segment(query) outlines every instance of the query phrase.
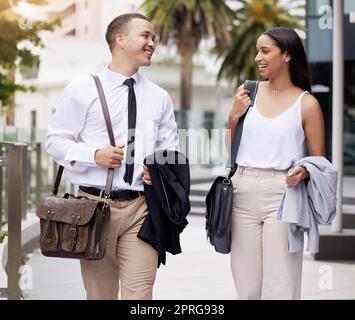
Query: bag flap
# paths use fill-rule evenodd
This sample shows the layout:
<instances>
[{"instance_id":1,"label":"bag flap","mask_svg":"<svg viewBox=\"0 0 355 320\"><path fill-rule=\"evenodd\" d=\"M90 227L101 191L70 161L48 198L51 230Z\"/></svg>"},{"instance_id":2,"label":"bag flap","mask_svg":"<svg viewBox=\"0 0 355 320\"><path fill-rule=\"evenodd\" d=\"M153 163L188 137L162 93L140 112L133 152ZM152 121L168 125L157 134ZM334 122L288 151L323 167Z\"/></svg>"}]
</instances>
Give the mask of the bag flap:
<instances>
[{"instance_id":1,"label":"bag flap","mask_svg":"<svg viewBox=\"0 0 355 320\"><path fill-rule=\"evenodd\" d=\"M37 216L41 219L47 219L50 212L54 212L50 220L55 221L71 224L75 221L77 225L84 225L88 223L92 217L97 207L100 203L99 201L85 198L78 199L76 198L68 198L70 199L55 197L46 197L43 201L42 205L37 208Z\"/></svg>"}]
</instances>

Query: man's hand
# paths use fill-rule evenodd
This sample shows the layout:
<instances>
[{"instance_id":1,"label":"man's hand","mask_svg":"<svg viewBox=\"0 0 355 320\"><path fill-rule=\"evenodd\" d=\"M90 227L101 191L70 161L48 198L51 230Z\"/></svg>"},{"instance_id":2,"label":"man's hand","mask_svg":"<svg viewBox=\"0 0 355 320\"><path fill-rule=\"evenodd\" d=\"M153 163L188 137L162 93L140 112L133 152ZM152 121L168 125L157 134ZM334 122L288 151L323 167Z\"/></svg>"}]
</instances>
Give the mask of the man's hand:
<instances>
[{"instance_id":1,"label":"man's hand","mask_svg":"<svg viewBox=\"0 0 355 320\"><path fill-rule=\"evenodd\" d=\"M294 187L298 185L301 181L310 176L307 170L303 167L297 167L293 169L290 169L286 178L286 182L289 187Z\"/></svg>"},{"instance_id":2,"label":"man's hand","mask_svg":"<svg viewBox=\"0 0 355 320\"><path fill-rule=\"evenodd\" d=\"M110 146L108 146L102 149L98 149L95 153L95 161L97 165L105 168L120 168L122 164L121 162L124 158L124 144L121 144L116 147Z\"/></svg>"},{"instance_id":3,"label":"man's hand","mask_svg":"<svg viewBox=\"0 0 355 320\"><path fill-rule=\"evenodd\" d=\"M151 179L150 176L148 169L149 168L145 165L143 165L143 182L148 185L152 185Z\"/></svg>"}]
</instances>

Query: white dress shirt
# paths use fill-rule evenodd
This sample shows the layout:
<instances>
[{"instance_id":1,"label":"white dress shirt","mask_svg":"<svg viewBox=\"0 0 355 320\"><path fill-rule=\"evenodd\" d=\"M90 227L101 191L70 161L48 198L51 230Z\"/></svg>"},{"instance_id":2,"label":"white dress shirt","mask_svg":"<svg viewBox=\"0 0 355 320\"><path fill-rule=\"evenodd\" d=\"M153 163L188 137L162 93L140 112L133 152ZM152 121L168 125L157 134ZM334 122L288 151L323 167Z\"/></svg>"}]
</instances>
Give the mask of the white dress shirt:
<instances>
[{"instance_id":1,"label":"white dress shirt","mask_svg":"<svg viewBox=\"0 0 355 320\"><path fill-rule=\"evenodd\" d=\"M48 130L45 139L45 147L48 153L60 164L66 168L67 176L72 184L94 187L102 189L106 184L107 169L98 166L94 159L95 151L110 145L108 134L97 90L92 76L86 75L74 80L66 87L55 113L48 126ZM131 78L135 79L134 89L136 97L137 109L135 140L134 175L131 186L123 180L125 172L125 160L122 161L122 166L115 171L112 189L117 190L127 189L143 191L142 175L143 171L143 159L148 155L160 150L179 150L179 142L172 101L167 92L137 72ZM107 66L97 74L101 80L108 106L116 144L125 144L125 153L127 149L128 119L128 87L122 83L128 78L112 71Z\"/></svg>"}]
</instances>

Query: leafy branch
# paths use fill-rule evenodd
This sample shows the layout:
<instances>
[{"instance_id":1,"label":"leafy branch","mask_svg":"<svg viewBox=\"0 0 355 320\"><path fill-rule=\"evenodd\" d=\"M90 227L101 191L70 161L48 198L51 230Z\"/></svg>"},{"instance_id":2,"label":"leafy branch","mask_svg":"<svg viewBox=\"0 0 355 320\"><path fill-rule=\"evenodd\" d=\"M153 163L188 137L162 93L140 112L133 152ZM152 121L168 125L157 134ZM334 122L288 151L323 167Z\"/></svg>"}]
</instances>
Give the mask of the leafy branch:
<instances>
[{"instance_id":1,"label":"leafy branch","mask_svg":"<svg viewBox=\"0 0 355 320\"><path fill-rule=\"evenodd\" d=\"M0 231L0 244L4 241L5 237L9 236L8 235L8 232L6 231Z\"/></svg>"}]
</instances>

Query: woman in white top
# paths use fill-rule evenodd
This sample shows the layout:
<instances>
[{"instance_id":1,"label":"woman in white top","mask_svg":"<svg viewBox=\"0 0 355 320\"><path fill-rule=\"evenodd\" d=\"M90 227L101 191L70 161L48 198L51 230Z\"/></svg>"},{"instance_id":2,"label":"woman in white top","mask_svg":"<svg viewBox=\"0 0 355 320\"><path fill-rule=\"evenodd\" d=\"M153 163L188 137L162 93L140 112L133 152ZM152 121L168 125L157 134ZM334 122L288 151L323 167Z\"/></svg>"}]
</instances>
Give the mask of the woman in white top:
<instances>
[{"instance_id":1,"label":"woman in white top","mask_svg":"<svg viewBox=\"0 0 355 320\"><path fill-rule=\"evenodd\" d=\"M302 252L288 253L287 224L278 220L276 216L285 187L293 187L309 176L306 168L298 168L293 171L289 170L292 164L304 156L306 146L310 156L324 156L325 152L323 116L319 103L311 93L310 73L304 48L301 40L294 30L287 28L273 28L263 33L259 38L256 45L258 53L255 60L259 67L260 74L264 81L260 81L255 103L248 109L251 101L247 91L240 86L235 97L228 119L228 127L233 133L240 117L248 110L244 123L242 139L236 160L239 168L233 178L233 183L235 188L232 221L232 236L231 267L239 299L301 299ZM231 144L227 137L226 142Z\"/></svg>"}]
</instances>

